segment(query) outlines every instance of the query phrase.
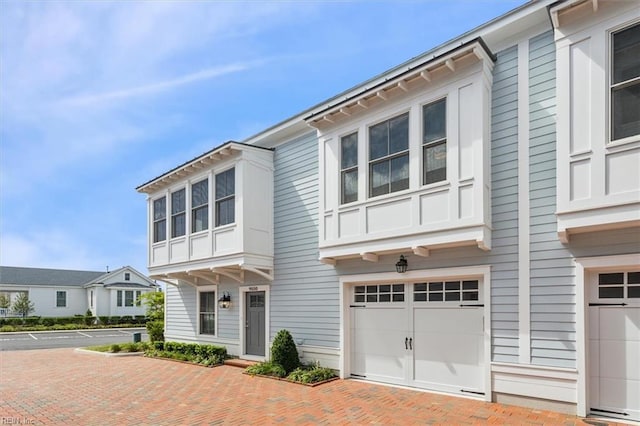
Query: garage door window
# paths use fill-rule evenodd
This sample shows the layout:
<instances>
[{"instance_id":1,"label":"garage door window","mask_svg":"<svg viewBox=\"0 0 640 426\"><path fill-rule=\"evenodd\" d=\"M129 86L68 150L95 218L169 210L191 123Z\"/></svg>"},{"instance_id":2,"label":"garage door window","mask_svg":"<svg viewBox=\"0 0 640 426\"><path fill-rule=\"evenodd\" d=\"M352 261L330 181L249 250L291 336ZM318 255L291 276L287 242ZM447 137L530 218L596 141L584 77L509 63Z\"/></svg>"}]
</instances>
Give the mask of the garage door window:
<instances>
[{"instance_id":1,"label":"garage door window","mask_svg":"<svg viewBox=\"0 0 640 426\"><path fill-rule=\"evenodd\" d=\"M458 301L479 301L479 289L477 280L464 280L462 281L440 281L424 283L416 283L414 286L414 292L413 296L415 302L435 302Z\"/></svg>"},{"instance_id":2,"label":"garage door window","mask_svg":"<svg viewBox=\"0 0 640 426\"><path fill-rule=\"evenodd\" d=\"M600 273L598 279L598 297L601 299L613 299L636 298L640 298L640 272L618 272L616 273Z\"/></svg>"},{"instance_id":3,"label":"garage door window","mask_svg":"<svg viewBox=\"0 0 640 426\"><path fill-rule=\"evenodd\" d=\"M404 291L405 293L405 284L385 284L383 285L370 285L356 286L354 290L354 302L359 303L383 303L404 302L405 298Z\"/></svg>"}]
</instances>

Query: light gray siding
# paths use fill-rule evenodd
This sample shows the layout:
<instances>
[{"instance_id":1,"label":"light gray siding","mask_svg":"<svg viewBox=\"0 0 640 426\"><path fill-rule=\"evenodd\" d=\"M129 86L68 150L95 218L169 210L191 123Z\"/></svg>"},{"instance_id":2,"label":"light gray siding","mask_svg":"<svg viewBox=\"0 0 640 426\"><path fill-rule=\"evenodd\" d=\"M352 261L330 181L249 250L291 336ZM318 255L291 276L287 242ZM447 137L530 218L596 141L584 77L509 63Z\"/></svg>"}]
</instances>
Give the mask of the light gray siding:
<instances>
[{"instance_id":1,"label":"light gray siding","mask_svg":"<svg viewBox=\"0 0 640 426\"><path fill-rule=\"evenodd\" d=\"M491 309L492 313L492 360L500 362L518 362L519 331L518 312L518 138L518 65L517 45L498 53L493 73L491 122L492 136L491 142L492 218L492 250L489 256L492 267Z\"/></svg>"},{"instance_id":2,"label":"light gray siding","mask_svg":"<svg viewBox=\"0 0 640 426\"><path fill-rule=\"evenodd\" d=\"M530 184L530 254L531 358L533 364L561 367L575 367L576 353L576 326L575 269L572 255L558 240L555 211L556 207L556 139L555 116L556 105L555 74L555 48L552 31L530 39L529 50L530 166L529 170Z\"/></svg>"},{"instance_id":3,"label":"light gray siding","mask_svg":"<svg viewBox=\"0 0 640 426\"><path fill-rule=\"evenodd\" d=\"M314 132L275 148L274 164L274 226L275 278L271 288L271 306L270 339L281 329L288 329L298 344L335 348L339 347L339 283L333 267L321 264L318 260L318 141Z\"/></svg>"},{"instance_id":4,"label":"light gray siding","mask_svg":"<svg viewBox=\"0 0 640 426\"><path fill-rule=\"evenodd\" d=\"M165 336L166 340L186 338L194 338L197 331L197 327L196 316L197 312L196 303L196 289L192 286L182 283L179 287L167 285L165 297L165 307L167 320L165 326Z\"/></svg>"}]
</instances>

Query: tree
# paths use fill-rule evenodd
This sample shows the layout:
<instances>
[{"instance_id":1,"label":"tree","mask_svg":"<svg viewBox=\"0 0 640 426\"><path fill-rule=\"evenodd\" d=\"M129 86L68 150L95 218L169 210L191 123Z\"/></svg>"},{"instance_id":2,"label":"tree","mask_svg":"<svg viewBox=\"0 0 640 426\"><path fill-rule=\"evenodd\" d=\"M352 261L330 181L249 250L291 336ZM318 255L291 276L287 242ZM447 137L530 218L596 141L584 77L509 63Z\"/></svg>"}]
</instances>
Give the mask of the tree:
<instances>
[{"instance_id":1,"label":"tree","mask_svg":"<svg viewBox=\"0 0 640 426\"><path fill-rule=\"evenodd\" d=\"M165 297L164 292L160 291L155 291L153 292L148 292L141 295L141 299L143 304L147 307L146 313L149 320L153 321L157 320L164 321L164 309Z\"/></svg>"},{"instance_id":2,"label":"tree","mask_svg":"<svg viewBox=\"0 0 640 426\"><path fill-rule=\"evenodd\" d=\"M0 293L0 309L4 310L5 317L7 314L7 310L10 308L11 304L11 300L9 295L5 293Z\"/></svg>"},{"instance_id":3,"label":"tree","mask_svg":"<svg viewBox=\"0 0 640 426\"><path fill-rule=\"evenodd\" d=\"M31 313L35 311L35 307L33 302L29 300L27 293L23 292L16 297L13 303L12 310L22 316L23 320Z\"/></svg>"}]
</instances>

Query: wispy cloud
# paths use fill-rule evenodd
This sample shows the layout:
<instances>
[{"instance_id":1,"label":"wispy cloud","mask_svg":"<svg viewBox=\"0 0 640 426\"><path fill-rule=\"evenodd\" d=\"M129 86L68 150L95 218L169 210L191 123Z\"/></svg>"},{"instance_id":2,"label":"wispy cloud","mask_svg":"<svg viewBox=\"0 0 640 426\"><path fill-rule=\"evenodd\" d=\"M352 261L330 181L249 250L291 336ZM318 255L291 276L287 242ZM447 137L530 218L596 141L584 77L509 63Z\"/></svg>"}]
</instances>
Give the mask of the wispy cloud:
<instances>
[{"instance_id":1,"label":"wispy cloud","mask_svg":"<svg viewBox=\"0 0 640 426\"><path fill-rule=\"evenodd\" d=\"M145 85L107 92L94 94L88 94L76 96L62 100L60 104L74 106L85 106L92 104L107 102L117 100L122 100L137 97L156 94L174 89L178 87L198 82L249 69L250 64L244 63L237 63L207 69L192 73L168 80L153 83Z\"/></svg>"}]
</instances>

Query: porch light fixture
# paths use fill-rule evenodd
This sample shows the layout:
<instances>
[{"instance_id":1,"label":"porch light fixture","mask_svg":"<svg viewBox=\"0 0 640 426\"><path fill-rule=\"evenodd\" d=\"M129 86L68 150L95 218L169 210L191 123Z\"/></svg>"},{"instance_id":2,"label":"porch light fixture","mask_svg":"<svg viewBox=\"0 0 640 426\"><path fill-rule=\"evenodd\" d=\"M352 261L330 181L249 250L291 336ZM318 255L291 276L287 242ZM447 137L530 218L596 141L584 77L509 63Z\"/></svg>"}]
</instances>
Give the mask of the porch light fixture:
<instances>
[{"instance_id":1,"label":"porch light fixture","mask_svg":"<svg viewBox=\"0 0 640 426\"><path fill-rule=\"evenodd\" d=\"M399 261L395 264L396 270L399 273L404 273L407 271L408 263L404 256L402 255L401 254Z\"/></svg>"},{"instance_id":2,"label":"porch light fixture","mask_svg":"<svg viewBox=\"0 0 640 426\"><path fill-rule=\"evenodd\" d=\"M219 307L223 309L229 309L231 306L231 298L229 293L225 291L218 301Z\"/></svg>"}]
</instances>

